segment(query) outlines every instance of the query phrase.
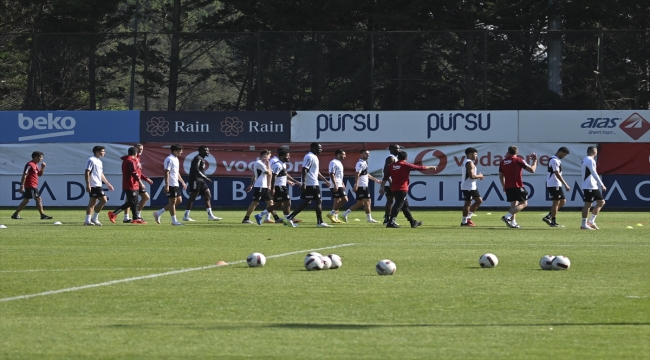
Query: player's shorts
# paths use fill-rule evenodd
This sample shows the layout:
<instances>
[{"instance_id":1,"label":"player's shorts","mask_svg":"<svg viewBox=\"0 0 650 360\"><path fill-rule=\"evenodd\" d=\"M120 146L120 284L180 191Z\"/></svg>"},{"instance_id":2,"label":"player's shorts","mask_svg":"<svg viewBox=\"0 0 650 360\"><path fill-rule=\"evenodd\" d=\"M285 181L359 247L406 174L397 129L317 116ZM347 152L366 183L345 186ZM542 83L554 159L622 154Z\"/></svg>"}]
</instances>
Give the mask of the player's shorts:
<instances>
[{"instance_id":1,"label":"player's shorts","mask_svg":"<svg viewBox=\"0 0 650 360\"><path fill-rule=\"evenodd\" d=\"M390 187L391 186L384 186L384 195L387 196L392 196L390 197L394 196L394 194Z\"/></svg>"},{"instance_id":2,"label":"player's shorts","mask_svg":"<svg viewBox=\"0 0 650 360\"><path fill-rule=\"evenodd\" d=\"M132 203L137 203L139 190L125 190L125 193L127 202Z\"/></svg>"},{"instance_id":3,"label":"player's shorts","mask_svg":"<svg viewBox=\"0 0 650 360\"><path fill-rule=\"evenodd\" d=\"M105 196L105 194L102 187L101 186L99 187L91 187L91 192L90 190L89 196L92 198L100 198Z\"/></svg>"},{"instance_id":4,"label":"player's shorts","mask_svg":"<svg viewBox=\"0 0 650 360\"><path fill-rule=\"evenodd\" d=\"M370 197L369 191L368 187L358 187L356 192L355 192L357 201L358 200L369 199Z\"/></svg>"},{"instance_id":5,"label":"player's shorts","mask_svg":"<svg viewBox=\"0 0 650 360\"><path fill-rule=\"evenodd\" d=\"M505 189L507 200L509 202L517 201L519 202L523 202L527 201L529 195L525 188L521 187L523 188L509 188Z\"/></svg>"},{"instance_id":6,"label":"player's shorts","mask_svg":"<svg viewBox=\"0 0 650 360\"><path fill-rule=\"evenodd\" d=\"M180 187L174 186L169 186L169 190L166 194L166 197L169 198L181 197L182 196Z\"/></svg>"},{"instance_id":7,"label":"player's shorts","mask_svg":"<svg viewBox=\"0 0 650 360\"><path fill-rule=\"evenodd\" d=\"M253 198L253 201L262 201L266 202L272 199L271 198L268 188L261 188L255 187Z\"/></svg>"},{"instance_id":8,"label":"player's shorts","mask_svg":"<svg viewBox=\"0 0 650 360\"><path fill-rule=\"evenodd\" d=\"M481 197L479 190L462 190L463 199L466 201L471 201L472 199L476 199Z\"/></svg>"},{"instance_id":9,"label":"player's shorts","mask_svg":"<svg viewBox=\"0 0 650 360\"><path fill-rule=\"evenodd\" d=\"M23 198L28 199L38 199L40 196L37 189L30 189L26 188L24 189Z\"/></svg>"},{"instance_id":10,"label":"player's shorts","mask_svg":"<svg viewBox=\"0 0 650 360\"><path fill-rule=\"evenodd\" d=\"M143 194L147 193L146 187L143 186L139 186L138 192L139 194Z\"/></svg>"},{"instance_id":11,"label":"player's shorts","mask_svg":"<svg viewBox=\"0 0 650 360\"><path fill-rule=\"evenodd\" d=\"M596 189L592 190L588 189L584 189L586 190L583 190L583 196L584 202L588 202L590 203L594 201L603 200L605 200L604 199L600 191L601 190Z\"/></svg>"},{"instance_id":12,"label":"player's shorts","mask_svg":"<svg viewBox=\"0 0 650 360\"><path fill-rule=\"evenodd\" d=\"M193 181L189 181L188 188L188 192L192 193L197 192L201 195L204 195L209 189L205 181L199 180L195 180Z\"/></svg>"},{"instance_id":13,"label":"player's shorts","mask_svg":"<svg viewBox=\"0 0 650 360\"><path fill-rule=\"evenodd\" d=\"M274 187L274 191L273 200L276 202L282 202L288 200L290 200L289 190L287 186L276 186Z\"/></svg>"},{"instance_id":14,"label":"player's shorts","mask_svg":"<svg viewBox=\"0 0 650 360\"><path fill-rule=\"evenodd\" d=\"M559 186L555 186L557 187L547 187L547 189L548 195L551 200L559 200L566 199L565 193L564 192L563 187Z\"/></svg>"},{"instance_id":15,"label":"player's shorts","mask_svg":"<svg viewBox=\"0 0 650 360\"><path fill-rule=\"evenodd\" d=\"M321 195L320 186L306 186L305 190L301 192L301 199L305 200L309 200L320 199Z\"/></svg>"},{"instance_id":16,"label":"player's shorts","mask_svg":"<svg viewBox=\"0 0 650 360\"><path fill-rule=\"evenodd\" d=\"M333 198L342 198L346 197L346 194L345 187L341 186L339 186L335 192L333 188L330 188L332 195Z\"/></svg>"}]
</instances>

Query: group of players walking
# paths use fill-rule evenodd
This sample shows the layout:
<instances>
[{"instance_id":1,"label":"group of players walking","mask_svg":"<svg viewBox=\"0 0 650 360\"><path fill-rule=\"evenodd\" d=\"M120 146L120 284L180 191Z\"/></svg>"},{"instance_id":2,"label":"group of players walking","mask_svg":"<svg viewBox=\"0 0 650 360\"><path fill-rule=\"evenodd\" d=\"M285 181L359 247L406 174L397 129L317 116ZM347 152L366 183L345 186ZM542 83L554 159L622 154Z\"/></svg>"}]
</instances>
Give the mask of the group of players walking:
<instances>
[{"instance_id":1,"label":"group of players walking","mask_svg":"<svg viewBox=\"0 0 650 360\"><path fill-rule=\"evenodd\" d=\"M302 183L289 175L286 164L290 161L290 150L281 146L272 158L270 150L261 150L259 159L254 164L250 185L246 189L247 193L254 189L253 199L242 222L246 224L281 223L293 227L301 221L295 217L314 201L318 227L332 227L323 218L320 180L331 189L334 201L332 210L326 215L332 223L348 222L350 213L363 207L368 223L379 223L372 217L369 181L381 184L379 192L386 197L386 202L383 223L387 228L399 228L396 218L401 210L412 229L423 224L411 215L408 196L410 172L414 170L436 170L436 166L422 166L408 163L408 154L395 144L389 146L390 155L386 158L381 181L368 173L369 150L362 149L355 167L355 180L353 188L357 201L340 215L340 210L348 203L347 193L343 182L345 150L336 150L329 166L329 181L320 173L319 156L323 151L320 143L312 143L302 162ZM213 182L205 173L205 158L210 155L208 146L200 146L198 154L192 159L188 184L181 178L179 159L183 151L182 145L171 145L171 154L164 160L164 191L168 199L168 205L152 214L157 224L168 210L173 226L185 225L176 218L176 207L182 203L181 187L188 190L190 195L182 221L193 222L190 214L194 200L200 195L205 201L208 220L222 220L212 213L208 183ZM122 186L126 196L125 203L113 211L108 212L108 219L115 224L118 214L124 212L124 223L145 224L141 213L149 198L144 182L153 183L151 179L142 173L140 158L144 148L141 143L128 148L128 154L122 157ZM508 213L501 218L509 228L520 228L515 216L527 206L528 194L523 183L522 170L533 173L537 170L537 154L530 154L533 163L529 164L518 153L517 146L510 146L499 168L499 179L510 206ZM600 190L606 190L596 170L597 147L589 146L581 167L584 204L580 229L597 230L596 218L605 203ZM86 187L89 197L84 226L101 226L98 216L107 201L103 188L104 183L110 192L114 189L104 175L101 158L105 156L105 147L95 145L92 156L86 161L85 176ZM461 191L464 199L461 226L475 227L472 217L483 202L476 182L485 178L477 169L478 150L469 146L465 151L466 157L462 165ZM570 188L562 175L561 160L569 154L567 147L560 147L548 164L546 186L552 205L550 211L542 220L552 227L564 227L556 222L558 212L566 203L565 189L569 192ZM44 154L36 150L24 168L20 190L24 197L11 219L21 219L19 214L31 199L35 200L42 219L53 219L44 213L38 190L38 177L42 176L46 165L43 161ZM301 186L301 202L292 213L289 186ZM255 223L249 218L261 201L267 205L261 213L254 215ZM282 218L275 210L282 210Z\"/></svg>"}]
</instances>

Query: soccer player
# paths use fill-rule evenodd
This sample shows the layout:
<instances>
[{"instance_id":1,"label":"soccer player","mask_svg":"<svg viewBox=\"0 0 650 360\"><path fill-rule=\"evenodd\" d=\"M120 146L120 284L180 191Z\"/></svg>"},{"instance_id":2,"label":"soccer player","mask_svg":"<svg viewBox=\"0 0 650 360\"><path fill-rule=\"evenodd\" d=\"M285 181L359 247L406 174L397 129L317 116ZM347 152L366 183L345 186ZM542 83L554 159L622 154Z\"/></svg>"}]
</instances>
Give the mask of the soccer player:
<instances>
[{"instance_id":1,"label":"soccer player","mask_svg":"<svg viewBox=\"0 0 650 360\"><path fill-rule=\"evenodd\" d=\"M588 156L583 159L581 167L582 177L583 181L581 187L583 191L584 205L582 212L582 223L580 229L587 230L598 230L599 228L595 221L598 214L605 204L605 201L599 189L605 191L607 190L605 186L597 172L596 167L595 157L597 154L597 148L594 146L588 146L587 153ZM593 208L591 217L588 220L589 211L594 201L597 203Z\"/></svg>"},{"instance_id":2,"label":"soccer player","mask_svg":"<svg viewBox=\"0 0 650 360\"><path fill-rule=\"evenodd\" d=\"M390 216L394 200L394 196L391 190L391 183L390 176L388 181L387 186L381 186L380 193L386 196L385 212L383 224L386 225ZM389 166L397 161L397 154L401 151L401 147L396 144L391 144L389 148L390 155L386 158L385 163L383 170L383 174L384 178L389 175Z\"/></svg>"},{"instance_id":3,"label":"soccer player","mask_svg":"<svg viewBox=\"0 0 650 360\"><path fill-rule=\"evenodd\" d=\"M102 183L106 183L109 191L115 190L105 177L103 171L103 162L99 159L105 156L105 147L97 145L93 147L93 156L88 159L86 164L85 173L86 190L89 195L89 202L86 211L86 217L84 225L89 226L102 226L101 222L98 219L99 213L103 208L107 201L106 196L102 187Z\"/></svg>"},{"instance_id":4,"label":"soccer player","mask_svg":"<svg viewBox=\"0 0 650 360\"><path fill-rule=\"evenodd\" d=\"M182 198L181 189L179 185L182 184L183 189L187 189L187 185L182 178L180 174L179 157L183 152L183 148L180 144L171 145L171 153L164 161L164 191L168 199L168 205L152 214L157 224L160 224L160 216L166 211L170 212L173 227L174 226L183 226L184 224L178 221L176 215L176 206L182 204Z\"/></svg>"},{"instance_id":5,"label":"soccer player","mask_svg":"<svg viewBox=\"0 0 650 360\"><path fill-rule=\"evenodd\" d=\"M319 179L323 181L330 188L330 183L322 176L319 170L319 158L316 156L322 152L322 146L318 143L314 142L310 144L310 151L305 156L303 160L302 177L303 180L301 188L301 198L303 201L292 213L284 218L284 224L294 227L296 226L293 221L296 215L306 208L312 201L315 201L315 209L317 220L317 227L326 228L332 226L322 221L322 203Z\"/></svg>"},{"instance_id":6,"label":"soccer player","mask_svg":"<svg viewBox=\"0 0 650 360\"><path fill-rule=\"evenodd\" d=\"M527 206L528 193L524 187L522 175L522 168L530 173L534 173L537 166L537 156L534 152L530 155L533 161L532 165L528 165L522 157L518 156L518 148L515 146L509 146L507 155L502 161L499 168L499 178L508 201L511 205L508 214L503 216L501 220L505 222L508 227L515 228L520 228L516 221L516 214L522 210Z\"/></svg>"},{"instance_id":7,"label":"soccer player","mask_svg":"<svg viewBox=\"0 0 650 360\"><path fill-rule=\"evenodd\" d=\"M274 162L271 169L271 184L275 184L273 189L271 189L271 195L273 198L273 203L269 202L268 206L262 213L255 215L255 219L258 225L262 225L263 219L269 214L273 212L277 209L282 208L285 216L290 214L291 201L288 186L299 185L302 184L287 173L286 163L290 161L290 154L287 148L278 151L278 161Z\"/></svg>"},{"instance_id":8,"label":"soccer player","mask_svg":"<svg viewBox=\"0 0 650 360\"><path fill-rule=\"evenodd\" d=\"M427 170L431 169L435 170L437 166L420 166L405 162L409 155L404 151L400 150L397 155L397 161L391 164L388 168L388 173L385 173L381 183L382 189L391 178L391 190L394 195L395 203L392 208L386 228L399 228L400 226L394 220L398 213L402 211L413 229L422 225L422 221L418 221L413 218L411 214L407 197L409 186L409 179L411 170Z\"/></svg>"},{"instance_id":9,"label":"soccer player","mask_svg":"<svg viewBox=\"0 0 650 360\"><path fill-rule=\"evenodd\" d=\"M138 193L141 188L145 188L137 169L137 162L135 158L137 152L134 146L128 149L128 155L121 157L122 163L122 187L126 195L126 199L124 204L113 212L108 212L108 218L111 223L115 223L118 214L128 208L135 214L137 214ZM134 215L135 217L132 222L134 224L145 224L146 222Z\"/></svg>"},{"instance_id":10,"label":"soccer player","mask_svg":"<svg viewBox=\"0 0 650 360\"><path fill-rule=\"evenodd\" d=\"M338 212L348 201L347 194L344 183L343 184L344 169L342 162L346 158L346 153L341 149L337 149L335 152L335 158L329 162L329 169L331 184L331 190L333 198L333 203L332 210L326 216L334 223L342 223L342 221L338 219Z\"/></svg>"},{"instance_id":11,"label":"soccer player","mask_svg":"<svg viewBox=\"0 0 650 360\"><path fill-rule=\"evenodd\" d=\"M141 180L145 181L151 185L154 181L142 173L142 166L140 162L140 158L142 154L144 149L143 144L138 143L133 146L136 151L136 156L134 157L137 166L137 170ZM149 201L150 197L147 192L146 187L141 187L138 191L139 195L141 199L137 207L137 211L134 215L134 218L141 219L141 213L147 202ZM124 212L124 223L131 223L132 221L129 214L129 207Z\"/></svg>"},{"instance_id":12,"label":"soccer player","mask_svg":"<svg viewBox=\"0 0 650 360\"><path fill-rule=\"evenodd\" d=\"M269 159L271 152L265 149L260 152L260 159L255 162L253 166L253 173L250 185L246 188L246 192L250 192L254 186L255 189L252 201L248 208L242 223L249 224L254 224L249 218L251 214L259 203L259 202L264 201L267 206L272 205L269 187L271 179L271 171L269 167Z\"/></svg>"},{"instance_id":13,"label":"soccer player","mask_svg":"<svg viewBox=\"0 0 650 360\"><path fill-rule=\"evenodd\" d=\"M561 160L569 154L568 148L564 147L560 147L554 156L549 161L547 169L548 173L546 184L547 190L552 202L551 211L542 220L547 223L551 227L564 227L556 222L556 217L558 212L566 203L566 197L564 193L563 185L567 192L570 191L570 187L562 176Z\"/></svg>"},{"instance_id":14,"label":"soccer player","mask_svg":"<svg viewBox=\"0 0 650 360\"><path fill-rule=\"evenodd\" d=\"M372 218L371 211L371 203L372 201L369 192L369 179L381 185L381 181L368 174L368 166L367 161L369 157L369 151L363 148L360 152L360 158L356 164L355 169L355 181L354 190L357 198L357 202L344 212L343 216L344 222L348 223L348 217L351 212L363 206L368 223L375 223L379 222Z\"/></svg>"},{"instance_id":15,"label":"soccer player","mask_svg":"<svg viewBox=\"0 0 650 360\"><path fill-rule=\"evenodd\" d=\"M208 146L201 146L198 148L199 154L194 157L191 164L189 176L189 184L190 196L187 203L183 221L195 222L190 216L193 203L198 195L202 196L205 202L206 209L209 220L217 221L222 219L213 215L211 205L211 193L206 183L207 182L212 183L212 181L205 173L205 165L204 158L210 155Z\"/></svg>"},{"instance_id":16,"label":"soccer player","mask_svg":"<svg viewBox=\"0 0 650 360\"><path fill-rule=\"evenodd\" d=\"M464 204L462 212L462 219L461 226L465 226L472 227L476 226L471 219L471 218L483 201L477 186L477 180L484 180L484 175L476 172L476 167L475 163L478 158L478 150L472 147L469 147L465 150L466 158L462 166L461 189L464 200ZM472 205L472 199L474 202Z\"/></svg>"},{"instance_id":17,"label":"soccer player","mask_svg":"<svg viewBox=\"0 0 650 360\"><path fill-rule=\"evenodd\" d=\"M44 170L46 166L46 162L42 162L44 155L42 151L34 151L32 154L32 160L27 163L24 168L20 183L20 192L23 193L23 199L16 210L11 217L13 219L21 219L19 214L26 206L30 199L34 198L36 207L39 211L41 220L48 220L53 218L53 217L46 215L43 210L42 201L38 192L38 178L43 175ZM42 163L39 170L38 163Z\"/></svg>"}]
</instances>

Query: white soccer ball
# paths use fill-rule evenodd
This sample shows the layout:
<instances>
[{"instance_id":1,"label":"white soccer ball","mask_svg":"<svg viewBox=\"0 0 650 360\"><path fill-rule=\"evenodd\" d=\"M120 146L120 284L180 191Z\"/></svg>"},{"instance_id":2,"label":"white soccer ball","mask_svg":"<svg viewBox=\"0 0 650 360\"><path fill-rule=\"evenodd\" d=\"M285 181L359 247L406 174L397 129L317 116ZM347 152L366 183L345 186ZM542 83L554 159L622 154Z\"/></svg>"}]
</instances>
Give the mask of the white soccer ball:
<instances>
[{"instance_id":1,"label":"white soccer ball","mask_svg":"<svg viewBox=\"0 0 650 360\"><path fill-rule=\"evenodd\" d=\"M266 262L266 258L263 254L255 252L249 255L246 260L249 267L259 267L264 266Z\"/></svg>"},{"instance_id":2,"label":"white soccer ball","mask_svg":"<svg viewBox=\"0 0 650 360\"><path fill-rule=\"evenodd\" d=\"M386 259L379 261L376 266L376 272L380 275L393 275L396 271L396 264L390 260Z\"/></svg>"},{"instance_id":3,"label":"white soccer ball","mask_svg":"<svg viewBox=\"0 0 650 360\"><path fill-rule=\"evenodd\" d=\"M337 269L341 267L342 265L342 260L339 255L333 254L327 255L327 257L331 260L331 264L330 269Z\"/></svg>"},{"instance_id":4,"label":"white soccer ball","mask_svg":"<svg viewBox=\"0 0 650 360\"><path fill-rule=\"evenodd\" d=\"M479 263L482 268L492 268L497 266L498 264L498 258L493 254L491 253L487 253L482 255L479 259Z\"/></svg>"},{"instance_id":5,"label":"white soccer ball","mask_svg":"<svg viewBox=\"0 0 650 360\"><path fill-rule=\"evenodd\" d=\"M569 259L569 258L566 257L561 255L557 255L553 260L551 265L553 270L566 270L570 267L571 263Z\"/></svg>"},{"instance_id":6,"label":"white soccer ball","mask_svg":"<svg viewBox=\"0 0 650 360\"><path fill-rule=\"evenodd\" d=\"M540 259L539 264L542 270L551 270L552 268L552 263L555 258L555 256L551 255L545 255Z\"/></svg>"},{"instance_id":7,"label":"white soccer ball","mask_svg":"<svg viewBox=\"0 0 650 360\"><path fill-rule=\"evenodd\" d=\"M305 259L304 263L305 269L309 271L316 270L322 270L324 265L323 260L321 256L310 256Z\"/></svg>"},{"instance_id":8,"label":"white soccer ball","mask_svg":"<svg viewBox=\"0 0 650 360\"><path fill-rule=\"evenodd\" d=\"M327 256L323 256L321 257L323 264L323 270L331 269L332 263L331 259Z\"/></svg>"},{"instance_id":9,"label":"white soccer ball","mask_svg":"<svg viewBox=\"0 0 650 360\"><path fill-rule=\"evenodd\" d=\"M312 252L308 253L305 257L305 261L310 257L315 256L320 257L324 256L323 255L317 252Z\"/></svg>"}]
</instances>

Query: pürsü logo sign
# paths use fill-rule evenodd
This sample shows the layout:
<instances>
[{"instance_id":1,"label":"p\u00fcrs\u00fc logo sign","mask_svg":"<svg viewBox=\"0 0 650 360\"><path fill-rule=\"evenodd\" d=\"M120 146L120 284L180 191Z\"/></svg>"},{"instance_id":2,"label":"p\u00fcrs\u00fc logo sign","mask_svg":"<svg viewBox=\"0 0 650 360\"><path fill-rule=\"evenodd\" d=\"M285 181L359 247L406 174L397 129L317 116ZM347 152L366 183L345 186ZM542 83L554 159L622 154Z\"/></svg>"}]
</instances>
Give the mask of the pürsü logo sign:
<instances>
[{"instance_id":1,"label":"p\u00fcrs\u00fc logo sign","mask_svg":"<svg viewBox=\"0 0 650 360\"><path fill-rule=\"evenodd\" d=\"M25 116L20 112L18 115L18 125L23 130L29 130L33 128L37 130L65 130L63 131L58 131L19 137L18 141L24 141L47 138L66 136L74 135L74 128L76 125L76 120L72 117L68 116L64 117L56 116L49 112L46 117L39 116L32 119L32 118Z\"/></svg>"}]
</instances>

